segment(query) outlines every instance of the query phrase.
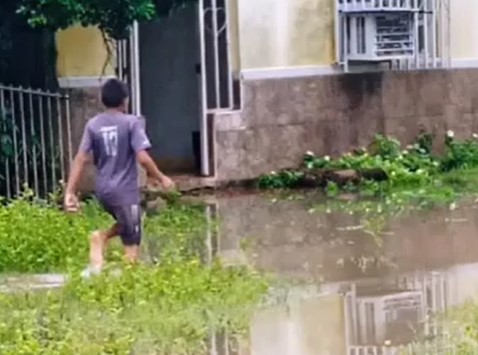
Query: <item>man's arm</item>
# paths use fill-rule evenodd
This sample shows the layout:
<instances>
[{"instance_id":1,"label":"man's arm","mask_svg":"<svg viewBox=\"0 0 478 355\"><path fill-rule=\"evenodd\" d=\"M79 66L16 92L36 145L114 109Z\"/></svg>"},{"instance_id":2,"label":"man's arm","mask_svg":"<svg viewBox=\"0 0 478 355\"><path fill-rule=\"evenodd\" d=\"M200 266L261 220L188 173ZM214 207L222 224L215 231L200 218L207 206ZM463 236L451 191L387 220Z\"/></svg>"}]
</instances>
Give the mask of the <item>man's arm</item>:
<instances>
[{"instance_id":1,"label":"man's arm","mask_svg":"<svg viewBox=\"0 0 478 355\"><path fill-rule=\"evenodd\" d=\"M92 136L89 129L88 123L85 128L78 152L73 160L69 175L65 193L64 202L65 210L74 212L79 208L78 199L76 195L79 183L81 179L82 174L86 165L90 159L90 154L92 147Z\"/></svg>"},{"instance_id":2,"label":"man's arm","mask_svg":"<svg viewBox=\"0 0 478 355\"><path fill-rule=\"evenodd\" d=\"M169 189L174 188L174 184L172 180L161 172L149 154L146 150L142 150L137 153L137 159L140 164L145 170L148 176L157 181L164 187L162 188Z\"/></svg>"},{"instance_id":3,"label":"man's arm","mask_svg":"<svg viewBox=\"0 0 478 355\"><path fill-rule=\"evenodd\" d=\"M145 131L143 122L138 119L132 123L131 132L131 140L130 144L136 155L137 160L141 166L145 169L146 173L149 178L158 182L167 190L174 188L174 182L160 171L147 151L152 147Z\"/></svg>"},{"instance_id":4,"label":"man's arm","mask_svg":"<svg viewBox=\"0 0 478 355\"><path fill-rule=\"evenodd\" d=\"M90 159L90 155L83 151L79 151L75 157L72 164L66 189L66 194L76 195L77 189L82 176L82 174L86 165Z\"/></svg>"}]
</instances>

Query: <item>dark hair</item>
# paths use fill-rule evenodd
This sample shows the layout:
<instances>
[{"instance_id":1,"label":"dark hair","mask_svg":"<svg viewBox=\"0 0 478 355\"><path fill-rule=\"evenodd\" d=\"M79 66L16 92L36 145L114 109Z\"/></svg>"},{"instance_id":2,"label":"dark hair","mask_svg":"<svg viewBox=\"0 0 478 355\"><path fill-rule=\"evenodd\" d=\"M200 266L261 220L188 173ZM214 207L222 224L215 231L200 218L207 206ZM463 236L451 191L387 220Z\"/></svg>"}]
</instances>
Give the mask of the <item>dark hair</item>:
<instances>
[{"instance_id":1,"label":"dark hair","mask_svg":"<svg viewBox=\"0 0 478 355\"><path fill-rule=\"evenodd\" d=\"M106 108L116 108L120 107L129 96L129 91L127 85L121 81L117 79L108 79L102 87L101 94L101 100L103 104Z\"/></svg>"}]
</instances>

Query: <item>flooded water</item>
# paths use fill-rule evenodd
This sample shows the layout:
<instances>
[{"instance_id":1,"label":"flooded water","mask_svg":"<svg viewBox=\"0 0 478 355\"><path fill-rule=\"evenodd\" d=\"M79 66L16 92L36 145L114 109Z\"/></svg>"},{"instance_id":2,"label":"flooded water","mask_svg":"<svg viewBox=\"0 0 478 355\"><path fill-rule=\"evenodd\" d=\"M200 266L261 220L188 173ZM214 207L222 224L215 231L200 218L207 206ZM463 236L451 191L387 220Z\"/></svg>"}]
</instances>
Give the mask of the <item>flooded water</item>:
<instances>
[{"instance_id":1,"label":"flooded water","mask_svg":"<svg viewBox=\"0 0 478 355\"><path fill-rule=\"evenodd\" d=\"M473 202L468 201L456 206L425 211L415 211L388 218L360 213L316 213L313 198L278 202L268 197L253 196L214 199L210 205L211 212L220 218L219 230L210 236L211 253L220 255L229 264L247 263L285 279L296 281L294 286L284 288L279 294L276 304L258 311L251 325L249 342L237 353L243 355L320 355L345 354L349 355L374 354L445 354L448 346L441 336L442 329L433 314L440 314L478 295L478 206ZM426 340L424 347L418 350L414 343L418 340Z\"/></svg>"},{"instance_id":2,"label":"flooded water","mask_svg":"<svg viewBox=\"0 0 478 355\"><path fill-rule=\"evenodd\" d=\"M224 197L208 197L207 215L212 219L219 218L219 225L212 222L207 237L209 258L219 257L229 265L251 265L284 281L273 290L269 305L257 311L251 323L248 341L233 347L225 336L214 335L211 340L211 355L351 355L446 354L448 345L442 336L442 328L434 315L440 314L478 295L478 205L473 201L467 201L452 207L424 211L414 210L395 216L362 212L335 212L322 208L313 196L300 199L280 200L258 195L240 195ZM24 278L12 278L2 281L3 287L14 288L21 284L36 287L57 287L63 282L61 276L37 276L26 283ZM423 340L426 347L418 351L414 343Z\"/></svg>"}]
</instances>

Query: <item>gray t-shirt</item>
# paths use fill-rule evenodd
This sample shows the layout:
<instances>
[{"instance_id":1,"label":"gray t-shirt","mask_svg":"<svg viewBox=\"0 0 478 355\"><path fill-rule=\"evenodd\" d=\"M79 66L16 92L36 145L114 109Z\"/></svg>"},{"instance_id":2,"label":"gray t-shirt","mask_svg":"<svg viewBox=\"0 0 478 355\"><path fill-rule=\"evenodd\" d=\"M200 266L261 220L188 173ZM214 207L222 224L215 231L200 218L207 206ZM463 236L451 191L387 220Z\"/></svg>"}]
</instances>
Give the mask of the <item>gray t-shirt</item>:
<instances>
[{"instance_id":1,"label":"gray t-shirt","mask_svg":"<svg viewBox=\"0 0 478 355\"><path fill-rule=\"evenodd\" d=\"M145 132L143 122L136 116L117 113L102 113L90 120L86 125L79 151L92 154L94 163L97 170L96 185L96 194L99 199L111 205L138 204L140 199L138 177L138 169L136 156L137 152L151 148L150 142Z\"/></svg>"}]
</instances>

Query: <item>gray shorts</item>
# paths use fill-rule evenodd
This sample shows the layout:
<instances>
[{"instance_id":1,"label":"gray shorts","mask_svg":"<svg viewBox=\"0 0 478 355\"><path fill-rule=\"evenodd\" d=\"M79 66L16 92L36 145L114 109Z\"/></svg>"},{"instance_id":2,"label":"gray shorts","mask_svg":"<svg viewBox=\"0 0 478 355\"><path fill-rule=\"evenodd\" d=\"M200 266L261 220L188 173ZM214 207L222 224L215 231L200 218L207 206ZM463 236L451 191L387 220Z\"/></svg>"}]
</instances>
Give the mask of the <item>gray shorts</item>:
<instances>
[{"instance_id":1,"label":"gray shorts","mask_svg":"<svg viewBox=\"0 0 478 355\"><path fill-rule=\"evenodd\" d=\"M141 209L139 205L112 205L104 201L100 201L105 210L115 219L119 227L119 235L121 238L123 245L130 246L140 245L141 241L142 232L141 213Z\"/></svg>"}]
</instances>

